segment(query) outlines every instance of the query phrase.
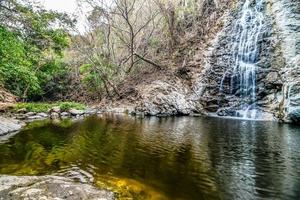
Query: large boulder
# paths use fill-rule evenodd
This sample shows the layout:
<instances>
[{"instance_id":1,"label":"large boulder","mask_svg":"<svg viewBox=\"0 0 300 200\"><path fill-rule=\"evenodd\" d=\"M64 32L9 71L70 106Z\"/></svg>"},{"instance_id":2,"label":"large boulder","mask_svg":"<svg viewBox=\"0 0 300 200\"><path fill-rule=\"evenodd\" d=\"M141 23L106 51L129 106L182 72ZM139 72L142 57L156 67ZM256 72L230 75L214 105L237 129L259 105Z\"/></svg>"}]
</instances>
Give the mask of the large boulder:
<instances>
[{"instance_id":1,"label":"large boulder","mask_svg":"<svg viewBox=\"0 0 300 200\"><path fill-rule=\"evenodd\" d=\"M148 85L141 89L142 98L141 104L137 107L135 112L138 114L141 113L146 115L157 116L181 115L188 115L194 112L199 112L196 110L201 110L197 106L195 102L188 98L188 94L189 90L185 88L183 84L177 83L171 83L163 81L154 81L153 83Z\"/></svg>"},{"instance_id":2,"label":"large boulder","mask_svg":"<svg viewBox=\"0 0 300 200\"><path fill-rule=\"evenodd\" d=\"M17 131L21 129L23 125L23 124L16 120L3 118L4 117L0 117L0 136L2 136L8 134L8 133Z\"/></svg>"},{"instance_id":3,"label":"large boulder","mask_svg":"<svg viewBox=\"0 0 300 200\"><path fill-rule=\"evenodd\" d=\"M298 110L295 110L288 114L290 115L288 116L291 121L295 123L300 123L300 109L296 109Z\"/></svg>"},{"instance_id":4,"label":"large boulder","mask_svg":"<svg viewBox=\"0 0 300 200\"><path fill-rule=\"evenodd\" d=\"M21 200L25 199L36 200L52 200L56 199L75 200L110 200L114 199L114 193L106 190L100 190L86 183L80 183L76 182L71 179L58 176L39 176L41 177L34 176L26 176L22 177L12 176L0 176L0 199L11 200Z\"/></svg>"}]
</instances>

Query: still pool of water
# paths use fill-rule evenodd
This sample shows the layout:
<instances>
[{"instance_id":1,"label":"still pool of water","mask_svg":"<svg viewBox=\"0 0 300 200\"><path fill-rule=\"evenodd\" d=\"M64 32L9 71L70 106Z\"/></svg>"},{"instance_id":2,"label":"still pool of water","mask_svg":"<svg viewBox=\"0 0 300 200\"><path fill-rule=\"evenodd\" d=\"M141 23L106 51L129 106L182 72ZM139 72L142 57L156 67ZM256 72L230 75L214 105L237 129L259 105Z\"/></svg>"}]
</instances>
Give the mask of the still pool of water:
<instances>
[{"instance_id":1,"label":"still pool of water","mask_svg":"<svg viewBox=\"0 0 300 200\"><path fill-rule=\"evenodd\" d=\"M99 187L118 187L122 197L138 199L185 199L189 200L214 199L300 199L300 127L291 125L268 122L246 121L229 119L180 117L168 118L146 118L142 119L121 115L106 115L101 117L90 117L78 122L72 122L68 120L60 122L52 122L48 121L32 123L22 131L8 140L0 142L0 174L27 175L40 175L57 173L80 169L93 176L93 183Z\"/></svg>"}]
</instances>

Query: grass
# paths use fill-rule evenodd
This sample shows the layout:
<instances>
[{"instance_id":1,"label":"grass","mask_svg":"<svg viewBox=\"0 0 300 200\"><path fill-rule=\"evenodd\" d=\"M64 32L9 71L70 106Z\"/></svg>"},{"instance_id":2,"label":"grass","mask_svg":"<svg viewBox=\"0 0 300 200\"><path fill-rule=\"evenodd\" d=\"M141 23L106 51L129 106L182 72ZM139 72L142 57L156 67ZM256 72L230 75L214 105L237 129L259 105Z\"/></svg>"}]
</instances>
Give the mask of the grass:
<instances>
[{"instance_id":1,"label":"grass","mask_svg":"<svg viewBox=\"0 0 300 200\"><path fill-rule=\"evenodd\" d=\"M62 112L67 111L70 109L84 110L86 107L86 106L80 103L70 102L57 102L55 103L17 103L14 107L14 111L16 111L22 109L26 109L27 112L48 112L51 108L55 107L59 107L60 108Z\"/></svg>"}]
</instances>

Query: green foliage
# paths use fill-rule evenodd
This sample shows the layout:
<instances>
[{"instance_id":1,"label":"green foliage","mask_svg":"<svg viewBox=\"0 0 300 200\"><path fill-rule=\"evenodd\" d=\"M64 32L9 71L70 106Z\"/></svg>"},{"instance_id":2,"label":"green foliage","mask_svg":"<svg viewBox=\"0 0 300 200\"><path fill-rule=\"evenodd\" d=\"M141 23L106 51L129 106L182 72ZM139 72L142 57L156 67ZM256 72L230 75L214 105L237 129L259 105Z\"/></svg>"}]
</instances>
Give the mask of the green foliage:
<instances>
[{"instance_id":1,"label":"green foliage","mask_svg":"<svg viewBox=\"0 0 300 200\"><path fill-rule=\"evenodd\" d=\"M61 59L57 58L58 59L51 59L45 62L37 73L37 75L39 82L40 87L44 89L43 90L42 96L48 99L54 98L55 101L54 95L63 93L64 91L69 85L68 72L69 74L68 66ZM38 97L37 100L39 100Z\"/></svg>"},{"instance_id":2,"label":"green foliage","mask_svg":"<svg viewBox=\"0 0 300 200\"><path fill-rule=\"evenodd\" d=\"M81 68L79 69L81 74L88 73L92 67L92 65L90 64L85 64L79 67Z\"/></svg>"},{"instance_id":3,"label":"green foliage","mask_svg":"<svg viewBox=\"0 0 300 200\"><path fill-rule=\"evenodd\" d=\"M47 11L34 4L27 2L19 2L12 0L5 0L0 3L5 9L0 10L0 18L6 18L9 20L0 21L0 84L13 93L21 98L32 100L40 99L46 94L53 92L60 91L59 87L64 87L64 85L53 83L66 72L66 66L61 60L64 51L69 44L69 36L67 28L73 26L73 21L65 14L52 11Z\"/></svg>"},{"instance_id":4,"label":"green foliage","mask_svg":"<svg viewBox=\"0 0 300 200\"><path fill-rule=\"evenodd\" d=\"M52 107L52 104L42 103L17 103L15 107L14 108L15 110L24 109L24 108L29 112L45 112L49 111Z\"/></svg>"},{"instance_id":5,"label":"green foliage","mask_svg":"<svg viewBox=\"0 0 300 200\"><path fill-rule=\"evenodd\" d=\"M14 108L15 111L21 109L26 109L26 111L31 112L48 112L51 108L55 107L59 107L62 111L67 111L72 108L74 109L83 110L87 107L86 106L82 104L73 102L60 102L56 103L17 103L15 107Z\"/></svg>"},{"instance_id":6,"label":"green foliage","mask_svg":"<svg viewBox=\"0 0 300 200\"><path fill-rule=\"evenodd\" d=\"M102 87L103 85L103 81L102 83L101 77L98 72L99 71L95 70L93 66L89 64L87 64L80 67L80 71L83 76L82 79L83 83L88 87L90 91L94 91Z\"/></svg>"},{"instance_id":7,"label":"green foliage","mask_svg":"<svg viewBox=\"0 0 300 200\"><path fill-rule=\"evenodd\" d=\"M3 0L2 6L6 6L7 9L0 10L0 17L10 16L7 21L0 22L0 25L9 27L11 31L15 32L20 37L31 47L35 47L36 52L38 56L43 56L39 53L47 50L53 50L59 54L64 48L68 46L67 34L66 29L73 26L74 22L67 14L55 12L56 11L48 11L40 7L39 4L31 2L26 2L11 0Z\"/></svg>"},{"instance_id":8,"label":"green foliage","mask_svg":"<svg viewBox=\"0 0 300 200\"><path fill-rule=\"evenodd\" d=\"M80 110L84 110L86 108L83 104L72 102L62 102L58 104L58 105L62 111L66 111L72 108Z\"/></svg>"},{"instance_id":9,"label":"green foliage","mask_svg":"<svg viewBox=\"0 0 300 200\"><path fill-rule=\"evenodd\" d=\"M104 57L102 58L95 56L97 58L94 58L94 63L98 63L97 64L96 66L92 64L85 64L80 67L80 72L82 76L82 81L83 83L88 89L91 93L94 93L101 90L105 85L107 80L105 79L113 80L113 76L115 71L116 71L116 67L112 64L107 61Z\"/></svg>"},{"instance_id":10,"label":"green foliage","mask_svg":"<svg viewBox=\"0 0 300 200\"><path fill-rule=\"evenodd\" d=\"M24 91L28 90L29 94L39 94L41 91L38 80L36 76L35 72L32 68L30 60L29 61L27 57L24 43L13 33L4 28L5 27L0 26L0 80L5 87L18 96L22 96Z\"/></svg>"}]
</instances>

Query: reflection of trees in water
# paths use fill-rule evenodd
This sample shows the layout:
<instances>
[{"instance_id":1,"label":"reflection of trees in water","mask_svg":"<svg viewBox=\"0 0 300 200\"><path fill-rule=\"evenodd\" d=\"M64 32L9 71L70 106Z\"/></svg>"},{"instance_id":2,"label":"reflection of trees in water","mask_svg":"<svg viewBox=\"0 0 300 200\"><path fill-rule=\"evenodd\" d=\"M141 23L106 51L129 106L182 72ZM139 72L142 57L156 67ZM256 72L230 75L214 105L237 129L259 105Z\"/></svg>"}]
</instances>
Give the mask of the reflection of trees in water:
<instances>
[{"instance_id":1,"label":"reflection of trees in water","mask_svg":"<svg viewBox=\"0 0 300 200\"><path fill-rule=\"evenodd\" d=\"M0 173L5 174L24 174L28 175L35 174L39 174L51 171L51 168L47 162L47 155L54 149L67 139L67 135L62 133L70 128L70 126L73 124L68 121L65 121L58 125L51 124L48 120L44 122L37 122L33 123L24 130L19 133L8 141L7 143L0 145ZM54 168L57 164L53 162L52 164Z\"/></svg>"},{"instance_id":2,"label":"reflection of trees in water","mask_svg":"<svg viewBox=\"0 0 300 200\"><path fill-rule=\"evenodd\" d=\"M191 130L194 122L186 118L153 118L141 120L137 119L134 120L126 118L117 117L117 118L90 119L74 128L76 131L67 145L62 148L65 150L62 161L67 162L71 162L90 163L99 168L98 171L102 173L111 173L120 176L136 179L161 189L168 192L176 197L183 196L196 199L202 196L216 196L214 183L206 173L212 170L207 165L209 160L205 157L207 150L203 149L207 145L201 145L201 134ZM208 182L207 185L199 184L204 181ZM187 196L192 194L195 196Z\"/></svg>"},{"instance_id":3,"label":"reflection of trees in water","mask_svg":"<svg viewBox=\"0 0 300 200\"><path fill-rule=\"evenodd\" d=\"M195 196L185 197L190 198L199 199L201 196L212 197L216 196L214 182L207 173L211 173L211 168L209 166L209 160L206 156L206 145L203 145L203 135L199 133L197 127L195 127L199 122L192 118L183 117L181 118L150 118L142 121L142 134L137 133L139 147L146 152L149 157L143 162L148 173L147 179L159 180L169 187L164 189L174 193L174 197L179 194L184 195L188 191ZM198 184L205 182L207 185Z\"/></svg>"},{"instance_id":4,"label":"reflection of trees in water","mask_svg":"<svg viewBox=\"0 0 300 200\"><path fill-rule=\"evenodd\" d=\"M72 126L67 123L63 126L59 124L48 124L24 131L12 138L9 143L0 146L0 169L2 173L37 174L48 173L73 164L79 166L88 171L92 168L97 174L109 174L115 176L134 179L152 186L168 193L173 198L195 199L208 198L238 199L243 198L251 199L254 195L262 197L273 197L290 192L290 195L297 194L299 183L295 177L299 177L299 168L297 164L297 158L299 163L299 154L300 135L292 134L290 126L262 122L240 121L221 119L209 119L182 117L172 118L148 118L142 119L114 115L100 118L89 118Z\"/></svg>"}]
</instances>

